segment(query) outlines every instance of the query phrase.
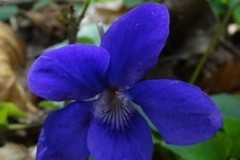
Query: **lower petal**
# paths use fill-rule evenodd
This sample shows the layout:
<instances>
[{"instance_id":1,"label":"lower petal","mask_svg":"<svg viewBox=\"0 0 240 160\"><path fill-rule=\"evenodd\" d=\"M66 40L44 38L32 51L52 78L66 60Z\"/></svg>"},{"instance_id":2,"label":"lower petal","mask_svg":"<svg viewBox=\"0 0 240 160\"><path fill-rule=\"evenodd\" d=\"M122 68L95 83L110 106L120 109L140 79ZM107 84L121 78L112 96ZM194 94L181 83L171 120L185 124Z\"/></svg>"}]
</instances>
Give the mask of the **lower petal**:
<instances>
[{"instance_id":1,"label":"lower petal","mask_svg":"<svg viewBox=\"0 0 240 160\"><path fill-rule=\"evenodd\" d=\"M191 85L180 81L166 80L150 80L137 84L132 88L125 93L137 104L140 105L149 118L157 128L167 143L171 144L182 145L189 145L201 142L210 138L215 135L218 130L222 127L222 119L221 114L211 99L202 91L197 87Z\"/></svg>"},{"instance_id":2,"label":"lower petal","mask_svg":"<svg viewBox=\"0 0 240 160\"><path fill-rule=\"evenodd\" d=\"M87 134L90 122L91 108L92 102L76 102L71 104L63 109L57 111L49 115L45 122L43 129L40 136L37 148L37 156L36 160L85 160L88 158L89 154L86 143L87 139Z\"/></svg>"},{"instance_id":3,"label":"lower petal","mask_svg":"<svg viewBox=\"0 0 240 160\"><path fill-rule=\"evenodd\" d=\"M151 133L147 123L139 114L138 112L134 111L131 116L127 127L123 130L117 130L113 129L110 125L105 124L100 118L95 118L89 130L88 141L88 147L91 154L96 160L150 160L152 155L152 144Z\"/></svg>"}]
</instances>

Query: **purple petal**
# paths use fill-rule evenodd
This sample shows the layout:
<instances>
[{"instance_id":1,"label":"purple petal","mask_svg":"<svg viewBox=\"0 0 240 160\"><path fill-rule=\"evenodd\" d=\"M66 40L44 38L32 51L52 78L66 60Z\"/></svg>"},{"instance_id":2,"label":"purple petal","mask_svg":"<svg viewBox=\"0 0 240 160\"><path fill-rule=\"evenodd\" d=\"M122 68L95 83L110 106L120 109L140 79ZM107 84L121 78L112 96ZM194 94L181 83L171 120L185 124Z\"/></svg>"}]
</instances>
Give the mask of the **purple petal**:
<instances>
[{"instance_id":1,"label":"purple petal","mask_svg":"<svg viewBox=\"0 0 240 160\"><path fill-rule=\"evenodd\" d=\"M53 113L49 115L45 122L44 127L40 136L38 144L37 153L37 160L85 160L89 157L89 152L87 148L87 133L89 128L91 115L92 103L90 102L75 102L64 108Z\"/></svg>"},{"instance_id":2,"label":"purple petal","mask_svg":"<svg viewBox=\"0 0 240 160\"><path fill-rule=\"evenodd\" d=\"M35 62L30 70L28 80L29 86L32 92L46 99L59 101L64 100L80 100L93 97L95 95L105 89L102 80L105 75L109 62L109 56L105 49L98 47L87 45L74 44L59 49L48 51L38 58Z\"/></svg>"},{"instance_id":3,"label":"purple petal","mask_svg":"<svg viewBox=\"0 0 240 160\"><path fill-rule=\"evenodd\" d=\"M169 30L169 17L167 8L163 5L155 3L147 3L143 5L134 9L123 16L114 23L107 32L104 36L101 45L103 47L108 51L111 57L108 73L108 78L111 85L117 87L124 87L129 86L133 84L142 78L150 69L156 65L160 52L163 48L167 39Z\"/></svg>"},{"instance_id":4,"label":"purple petal","mask_svg":"<svg viewBox=\"0 0 240 160\"><path fill-rule=\"evenodd\" d=\"M131 120L128 127L123 130L118 130L112 129L110 125L107 125L102 122L101 119L95 118L89 130L88 141L88 147L90 152L94 159L99 160L150 160L152 155L152 146L153 146L151 137L151 133L147 123L135 110L131 116Z\"/></svg>"},{"instance_id":5,"label":"purple petal","mask_svg":"<svg viewBox=\"0 0 240 160\"><path fill-rule=\"evenodd\" d=\"M198 143L214 136L218 130L222 127L222 119L221 114L211 99L202 91L197 87L191 85L180 81L166 80L150 80L135 85L133 88L126 92L132 99L135 103L141 106L143 110L157 128L167 143L171 144L182 145L189 145L193 144Z\"/></svg>"}]
</instances>

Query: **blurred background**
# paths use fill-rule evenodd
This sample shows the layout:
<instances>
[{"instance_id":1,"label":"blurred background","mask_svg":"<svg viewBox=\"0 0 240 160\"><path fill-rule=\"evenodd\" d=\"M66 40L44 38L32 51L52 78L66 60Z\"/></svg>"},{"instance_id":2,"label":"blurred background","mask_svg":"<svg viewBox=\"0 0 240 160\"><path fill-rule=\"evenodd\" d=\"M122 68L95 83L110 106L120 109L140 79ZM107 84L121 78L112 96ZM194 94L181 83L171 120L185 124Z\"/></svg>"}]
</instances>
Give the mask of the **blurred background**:
<instances>
[{"instance_id":1,"label":"blurred background","mask_svg":"<svg viewBox=\"0 0 240 160\"><path fill-rule=\"evenodd\" d=\"M94 0L90 1L78 0L0 0L0 160L34 160L36 151L37 140L45 117L51 112L64 106L64 102L54 102L45 100L31 93L26 82L28 70L34 60L46 50L57 48L72 43L88 43L97 45L101 42L98 28L104 27L104 31L119 17L136 6L149 1L165 3L168 7L171 15L170 34L166 47L160 56L158 65L143 79L161 78L178 79L195 84L210 95L222 112L224 119L224 128L212 139L197 145L185 147L178 147L165 144L158 133L153 129L153 138L155 146L153 160L240 160L240 0L117 0Z\"/></svg>"}]
</instances>

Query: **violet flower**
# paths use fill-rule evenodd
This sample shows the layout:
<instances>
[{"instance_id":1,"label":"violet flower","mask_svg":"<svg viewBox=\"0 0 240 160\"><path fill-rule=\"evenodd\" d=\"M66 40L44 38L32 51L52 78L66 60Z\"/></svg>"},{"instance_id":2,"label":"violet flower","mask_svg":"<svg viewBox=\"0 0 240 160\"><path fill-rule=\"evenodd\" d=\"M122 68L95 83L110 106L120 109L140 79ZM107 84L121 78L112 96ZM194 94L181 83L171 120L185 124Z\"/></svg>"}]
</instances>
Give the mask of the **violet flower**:
<instances>
[{"instance_id":1,"label":"violet flower","mask_svg":"<svg viewBox=\"0 0 240 160\"><path fill-rule=\"evenodd\" d=\"M50 114L46 120L38 143L37 160L85 160L91 155L96 160L150 160L152 156L153 146L150 129L147 122L137 110L138 106L140 107L159 131L166 142L170 144L181 145L189 145L198 143L208 139L214 135L222 125L222 120L220 112L210 98L197 87L180 81L163 79L164 80L148 80L139 82L144 75L153 67L156 65L159 54L165 44L169 31L169 16L167 8L163 5L155 3L147 3L132 10L123 16L114 23L105 34L99 47L91 45L75 44L64 47L59 49L48 51L37 59L30 70L28 80L30 89L36 94L46 99L58 101L71 100L76 100L64 108Z\"/></svg>"}]
</instances>

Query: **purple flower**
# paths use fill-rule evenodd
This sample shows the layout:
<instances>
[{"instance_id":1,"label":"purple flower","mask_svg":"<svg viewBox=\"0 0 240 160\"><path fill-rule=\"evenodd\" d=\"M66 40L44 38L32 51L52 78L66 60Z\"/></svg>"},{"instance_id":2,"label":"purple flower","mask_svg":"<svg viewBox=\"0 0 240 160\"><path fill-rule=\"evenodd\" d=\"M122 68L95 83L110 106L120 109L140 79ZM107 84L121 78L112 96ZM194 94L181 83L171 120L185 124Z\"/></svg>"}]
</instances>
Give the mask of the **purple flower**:
<instances>
[{"instance_id":1,"label":"purple flower","mask_svg":"<svg viewBox=\"0 0 240 160\"><path fill-rule=\"evenodd\" d=\"M147 3L134 9L116 21L105 34L99 47L89 45L77 44L69 45L60 49L48 51L37 59L30 70L28 80L30 89L36 94L46 99L58 101L69 100L76 100L64 108L50 114L46 120L38 143L37 160L85 160L91 155L97 160L150 160L152 156L153 146L150 129L147 122L139 112L140 107L156 127L167 143L178 145L189 145L201 142L215 135L218 129L222 127L222 119L220 113L210 98L203 92L199 88L183 82L174 80L147 80L142 82L138 82L152 67L156 65L159 54L165 44L169 30L169 17L167 8L163 5L154 3Z\"/></svg>"}]
</instances>

